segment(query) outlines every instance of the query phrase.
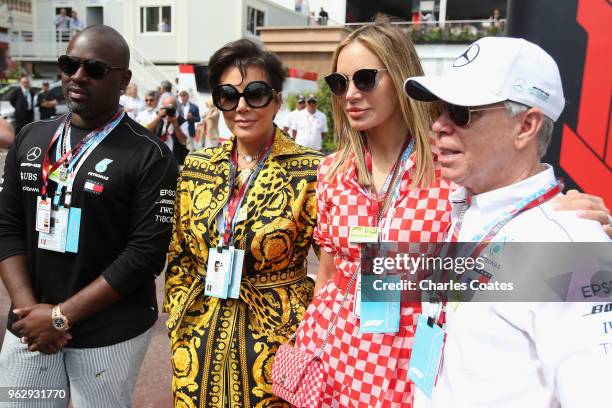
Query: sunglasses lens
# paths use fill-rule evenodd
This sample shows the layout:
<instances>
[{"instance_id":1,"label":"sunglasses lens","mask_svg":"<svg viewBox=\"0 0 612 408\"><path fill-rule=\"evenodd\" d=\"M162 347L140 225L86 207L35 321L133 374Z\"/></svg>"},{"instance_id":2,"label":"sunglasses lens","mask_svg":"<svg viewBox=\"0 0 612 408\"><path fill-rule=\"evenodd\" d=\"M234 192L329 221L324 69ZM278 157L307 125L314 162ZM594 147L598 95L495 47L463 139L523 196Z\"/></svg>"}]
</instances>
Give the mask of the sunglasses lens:
<instances>
[{"instance_id":1,"label":"sunglasses lens","mask_svg":"<svg viewBox=\"0 0 612 408\"><path fill-rule=\"evenodd\" d=\"M370 92L374 87L376 82L377 70L373 69L362 69L355 72L353 76L353 81L356 87L362 92Z\"/></svg>"},{"instance_id":2,"label":"sunglasses lens","mask_svg":"<svg viewBox=\"0 0 612 408\"><path fill-rule=\"evenodd\" d=\"M65 55L63 55L58 58L58 67L64 74L68 75L72 75L77 72L80 65L80 63L78 59Z\"/></svg>"},{"instance_id":3,"label":"sunglasses lens","mask_svg":"<svg viewBox=\"0 0 612 408\"><path fill-rule=\"evenodd\" d=\"M93 61L89 60L84 62L85 71L90 78L95 79L102 79L105 75L107 70L107 66L105 63L98 61Z\"/></svg>"},{"instance_id":4,"label":"sunglasses lens","mask_svg":"<svg viewBox=\"0 0 612 408\"><path fill-rule=\"evenodd\" d=\"M254 108L261 108L267 106L270 102L272 98L272 89L269 85L264 82L252 82L246 86L243 92L244 97L248 105Z\"/></svg>"},{"instance_id":5,"label":"sunglasses lens","mask_svg":"<svg viewBox=\"0 0 612 408\"><path fill-rule=\"evenodd\" d=\"M342 75L338 73L334 73L325 77L325 81L330 88L331 92L337 96L343 96L347 91L347 78Z\"/></svg>"},{"instance_id":6,"label":"sunglasses lens","mask_svg":"<svg viewBox=\"0 0 612 408\"><path fill-rule=\"evenodd\" d=\"M449 104L448 107L450 119L458 126L466 126L469 122L470 118L470 114L469 107L455 105Z\"/></svg>"},{"instance_id":7,"label":"sunglasses lens","mask_svg":"<svg viewBox=\"0 0 612 408\"><path fill-rule=\"evenodd\" d=\"M240 97L238 91L233 87L229 85L220 85L215 88L212 94L213 102L218 109L224 111L230 111L236 108Z\"/></svg>"}]
</instances>

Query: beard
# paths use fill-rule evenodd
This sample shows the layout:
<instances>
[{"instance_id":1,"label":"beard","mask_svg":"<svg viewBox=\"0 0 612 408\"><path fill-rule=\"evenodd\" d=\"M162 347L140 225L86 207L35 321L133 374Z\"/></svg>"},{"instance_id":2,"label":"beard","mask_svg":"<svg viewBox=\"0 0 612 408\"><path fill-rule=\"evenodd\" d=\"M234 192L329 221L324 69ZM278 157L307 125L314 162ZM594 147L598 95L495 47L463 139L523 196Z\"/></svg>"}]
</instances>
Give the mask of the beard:
<instances>
[{"instance_id":1,"label":"beard","mask_svg":"<svg viewBox=\"0 0 612 408\"><path fill-rule=\"evenodd\" d=\"M94 116L92 104L88 102L78 103L68 100L68 107L72 113L76 114L83 118L88 119L92 118Z\"/></svg>"}]
</instances>

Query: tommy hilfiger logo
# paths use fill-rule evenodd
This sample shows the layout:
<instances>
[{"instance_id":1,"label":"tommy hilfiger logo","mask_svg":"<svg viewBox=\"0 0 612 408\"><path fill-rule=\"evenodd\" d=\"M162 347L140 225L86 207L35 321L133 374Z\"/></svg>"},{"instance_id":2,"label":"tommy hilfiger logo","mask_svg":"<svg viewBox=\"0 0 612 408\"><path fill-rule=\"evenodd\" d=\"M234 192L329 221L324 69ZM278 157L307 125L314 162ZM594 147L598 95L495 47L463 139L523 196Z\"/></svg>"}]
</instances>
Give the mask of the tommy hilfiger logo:
<instances>
[{"instance_id":1,"label":"tommy hilfiger logo","mask_svg":"<svg viewBox=\"0 0 612 408\"><path fill-rule=\"evenodd\" d=\"M89 180L86 180L84 187L84 190L95 194L100 194L104 191L104 186L101 184L97 182Z\"/></svg>"}]
</instances>

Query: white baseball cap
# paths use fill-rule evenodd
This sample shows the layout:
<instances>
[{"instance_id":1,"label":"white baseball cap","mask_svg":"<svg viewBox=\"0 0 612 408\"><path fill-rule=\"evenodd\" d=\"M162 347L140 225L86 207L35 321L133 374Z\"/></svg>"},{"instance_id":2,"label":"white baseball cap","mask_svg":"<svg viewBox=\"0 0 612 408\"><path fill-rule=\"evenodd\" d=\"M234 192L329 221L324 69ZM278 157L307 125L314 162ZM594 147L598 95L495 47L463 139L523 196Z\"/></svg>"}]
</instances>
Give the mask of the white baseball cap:
<instances>
[{"instance_id":1,"label":"white baseball cap","mask_svg":"<svg viewBox=\"0 0 612 408\"><path fill-rule=\"evenodd\" d=\"M408 78L403 85L405 93L414 99L425 101L441 100L458 106L481 106L509 100L540 109L543 113L555 122L563 110L565 103L559 69L552 57L540 47L523 39L504 37L484 37L470 45L453 63L449 70L443 76L424 76Z\"/></svg>"}]
</instances>

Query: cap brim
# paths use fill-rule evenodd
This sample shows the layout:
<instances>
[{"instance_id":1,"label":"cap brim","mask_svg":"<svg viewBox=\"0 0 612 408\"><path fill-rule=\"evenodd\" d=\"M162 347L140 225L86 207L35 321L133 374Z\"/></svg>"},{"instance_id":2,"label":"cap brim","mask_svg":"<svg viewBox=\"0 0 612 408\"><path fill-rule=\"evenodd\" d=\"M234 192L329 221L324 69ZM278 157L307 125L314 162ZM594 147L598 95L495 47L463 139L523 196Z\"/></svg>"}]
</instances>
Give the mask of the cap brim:
<instances>
[{"instance_id":1,"label":"cap brim","mask_svg":"<svg viewBox=\"0 0 612 408\"><path fill-rule=\"evenodd\" d=\"M477 84L462 82L459 77L441 76L422 76L408 78L404 84L404 91L407 96L417 100L429 102L441 100L454 105L465 106L476 106L492 104L506 100L507 99L493 92L480 88Z\"/></svg>"}]
</instances>

